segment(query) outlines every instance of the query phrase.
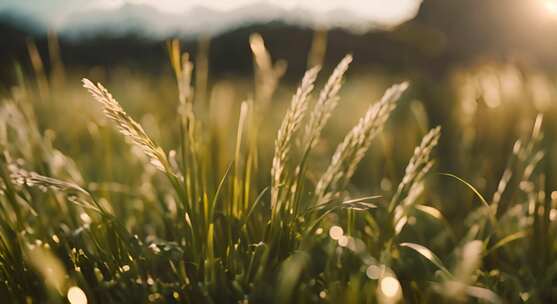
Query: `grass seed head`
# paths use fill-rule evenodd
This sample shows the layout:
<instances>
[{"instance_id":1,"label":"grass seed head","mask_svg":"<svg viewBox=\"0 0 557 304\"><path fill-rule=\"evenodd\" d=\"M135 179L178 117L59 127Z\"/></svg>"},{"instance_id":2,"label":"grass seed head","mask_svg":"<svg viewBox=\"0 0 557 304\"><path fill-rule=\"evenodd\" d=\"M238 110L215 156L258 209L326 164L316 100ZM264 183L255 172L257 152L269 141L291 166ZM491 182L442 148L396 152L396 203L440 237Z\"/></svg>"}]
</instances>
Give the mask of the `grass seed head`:
<instances>
[{"instance_id":1,"label":"grass seed head","mask_svg":"<svg viewBox=\"0 0 557 304\"><path fill-rule=\"evenodd\" d=\"M167 157L162 148L157 145L146 133L140 124L136 122L133 118L126 113L120 105L107 90L99 83L96 85L89 80L84 78L82 81L83 85L98 102L102 105L105 116L116 123L121 133L142 150L149 160L152 165L161 171L165 172L169 169Z\"/></svg>"},{"instance_id":2,"label":"grass seed head","mask_svg":"<svg viewBox=\"0 0 557 304\"><path fill-rule=\"evenodd\" d=\"M272 202L273 206L277 203L280 184L283 182L286 163L288 159L295 133L299 129L307 108L308 98L314 87L314 83L321 68L315 67L306 72L301 83L292 99L290 106L286 113L278 132L275 142L275 150L273 159L271 172L272 178Z\"/></svg>"},{"instance_id":3,"label":"grass seed head","mask_svg":"<svg viewBox=\"0 0 557 304\"><path fill-rule=\"evenodd\" d=\"M344 188L354 173L359 163L369 148L373 139L383 128L391 113L396 108L396 103L408 86L408 82L404 82L395 85L388 89L383 96L380 101L370 106L365 114L345 137L342 143L338 145L329 166L317 184L315 192L317 197L318 204L324 203L337 196L340 190Z\"/></svg>"}]
</instances>

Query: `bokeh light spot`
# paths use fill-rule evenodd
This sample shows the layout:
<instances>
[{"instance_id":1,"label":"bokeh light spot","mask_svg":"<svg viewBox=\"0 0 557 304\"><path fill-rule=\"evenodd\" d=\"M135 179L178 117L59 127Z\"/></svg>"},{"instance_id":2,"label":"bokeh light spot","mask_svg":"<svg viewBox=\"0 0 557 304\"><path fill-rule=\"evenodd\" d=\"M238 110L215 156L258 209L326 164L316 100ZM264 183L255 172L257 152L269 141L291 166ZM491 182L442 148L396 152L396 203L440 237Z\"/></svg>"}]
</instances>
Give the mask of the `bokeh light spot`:
<instances>
[{"instance_id":1,"label":"bokeh light spot","mask_svg":"<svg viewBox=\"0 0 557 304\"><path fill-rule=\"evenodd\" d=\"M343 236L344 232L342 228L338 226L332 226L329 231L329 235L333 240L337 240L337 241Z\"/></svg>"},{"instance_id":2,"label":"bokeh light spot","mask_svg":"<svg viewBox=\"0 0 557 304\"><path fill-rule=\"evenodd\" d=\"M72 304L87 304L87 299L86 295L83 291L83 290L78 287L74 286L73 286L69 288L67 295L68 301Z\"/></svg>"},{"instance_id":3,"label":"bokeh light spot","mask_svg":"<svg viewBox=\"0 0 557 304\"><path fill-rule=\"evenodd\" d=\"M381 291L386 297L391 298L397 296L400 290L400 285L399 281L395 278L391 276L385 276L385 277L381 279L380 284Z\"/></svg>"}]
</instances>

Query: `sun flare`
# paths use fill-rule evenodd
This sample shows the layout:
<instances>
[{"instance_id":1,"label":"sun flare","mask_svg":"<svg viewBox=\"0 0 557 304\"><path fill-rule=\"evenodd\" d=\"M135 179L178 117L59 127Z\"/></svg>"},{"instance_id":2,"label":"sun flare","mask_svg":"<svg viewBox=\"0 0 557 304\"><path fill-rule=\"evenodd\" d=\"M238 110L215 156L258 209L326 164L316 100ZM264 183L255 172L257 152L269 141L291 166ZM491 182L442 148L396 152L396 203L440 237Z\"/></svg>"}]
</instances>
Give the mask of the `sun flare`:
<instances>
[{"instance_id":1,"label":"sun flare","mask_svg":"<svg viewBox=\"0 0 557 304\"><path fill-rule=\"evenodd\" d=\"M555 0L544 0L544 6L546 11L551 14L557 16L557 1Z\"/></svg>"}]
</instances>

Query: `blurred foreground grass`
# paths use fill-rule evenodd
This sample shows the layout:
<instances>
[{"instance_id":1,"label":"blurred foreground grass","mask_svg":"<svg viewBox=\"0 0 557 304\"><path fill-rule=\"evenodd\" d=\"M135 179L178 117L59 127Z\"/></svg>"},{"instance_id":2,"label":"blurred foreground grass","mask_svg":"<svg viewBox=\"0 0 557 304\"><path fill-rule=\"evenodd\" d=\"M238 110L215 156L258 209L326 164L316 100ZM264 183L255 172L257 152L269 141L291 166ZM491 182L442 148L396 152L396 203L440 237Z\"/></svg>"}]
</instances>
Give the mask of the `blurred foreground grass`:
<instances>
[{"instance_id":1,"label":"blurred foreground grass","mask_svg":"<svg viewBox=\"0 0 557 304\"><path fill-rule=\"evenodd\" d=\"M297 88L280 82L286 63L272 61L259 35L251 38L255 69L255 82L232 78L208 82L207 62L197 57L195 70L188 54L182 54L176 41L168 44L173 74L155 76L122 69L105 76L97 71L67 73L55 66L48 77L42 70L41 58L30 48L36 77L26 77L19 71L19 84L2 95L0 114L1 179L0 214L0 296L9 303L172 303L291 303L504 302L548 303L557 297L557 243L555 239L557 212L555 134L555 85L550 76L509 65L488 65L456 71L440 84L417 79L391 87L382 95L394 77L344 74L352 59L348 55L336 68L310 69ZM425 91L437 93L443 104L421 99ZM88 91L78 85L84 74L107 87L84 81Z\"/></svg>"}]
</instances>

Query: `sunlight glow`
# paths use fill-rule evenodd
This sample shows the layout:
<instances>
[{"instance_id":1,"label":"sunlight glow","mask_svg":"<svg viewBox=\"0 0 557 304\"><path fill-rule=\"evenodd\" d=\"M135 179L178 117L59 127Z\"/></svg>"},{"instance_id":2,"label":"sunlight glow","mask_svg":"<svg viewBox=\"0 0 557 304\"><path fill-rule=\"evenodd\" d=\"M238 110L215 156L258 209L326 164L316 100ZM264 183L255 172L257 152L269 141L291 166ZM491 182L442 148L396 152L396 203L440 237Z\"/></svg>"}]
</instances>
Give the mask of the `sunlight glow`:
<instances>
[{"instance_id":1,"label":"sunlight glow","mask_svg":"<svg viewBox=\"0 0 557 304\"><path fill-rule=\"evenodd\" d=\"M557 15L557 1L555 0L545 0L544 3L545 1L544 5L547 11L552 14Z\"/></svg>"}]
</instances>

